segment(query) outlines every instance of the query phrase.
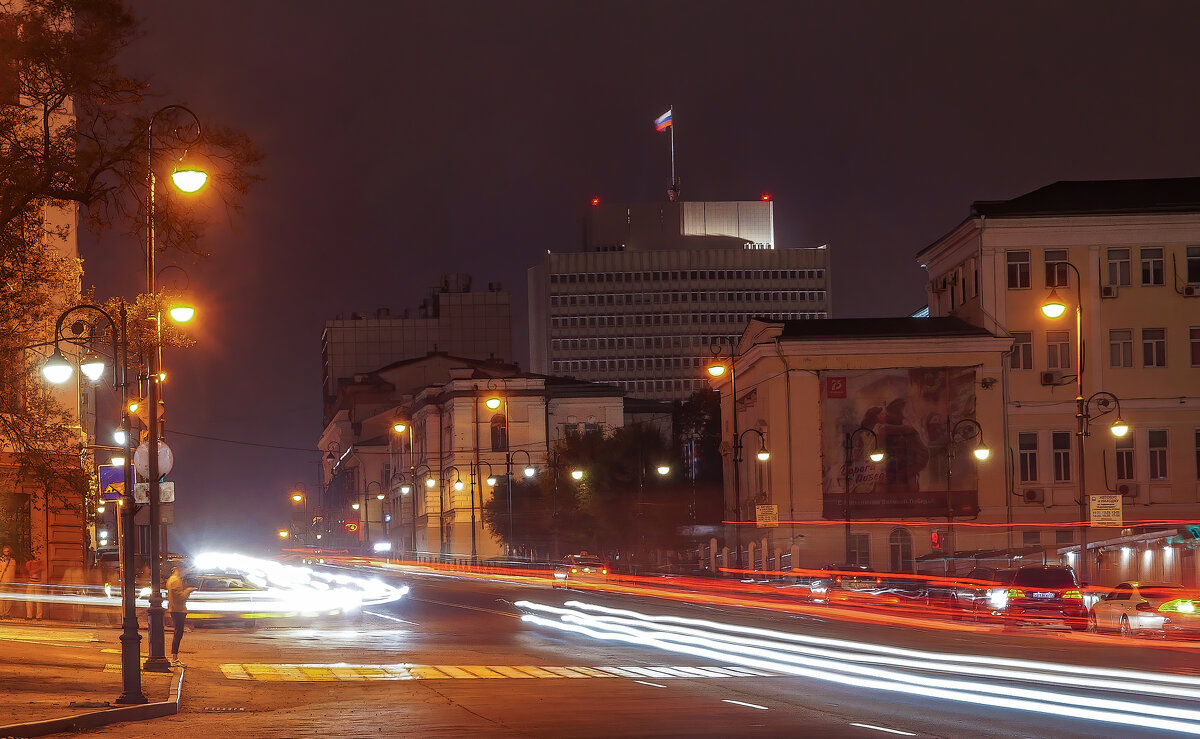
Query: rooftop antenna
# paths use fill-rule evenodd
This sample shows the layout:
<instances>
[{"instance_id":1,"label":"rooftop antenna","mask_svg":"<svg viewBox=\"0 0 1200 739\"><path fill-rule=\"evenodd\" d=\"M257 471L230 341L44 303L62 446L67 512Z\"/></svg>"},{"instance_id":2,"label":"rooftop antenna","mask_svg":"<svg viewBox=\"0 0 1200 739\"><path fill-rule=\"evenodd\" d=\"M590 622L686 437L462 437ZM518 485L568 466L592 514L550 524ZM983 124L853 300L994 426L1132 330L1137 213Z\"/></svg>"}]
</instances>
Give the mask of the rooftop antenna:
<instances>
[{"instance_id":1,"label":"rooftop antenna","mask_svg":"<svg viewBox=\"0 0 1200 739\"><path fill-rule=\"evenodd\" d=\"M674 131L673 122L673 105L671 105L667 111L655 119L655 125L656 131L661 132L669 129L670 150L671 162L671 180L670 185L667 191L668 197L671 202L676 202L679 197L679 182L676 176L675 165Z\"/></svg>"}]
</instances>

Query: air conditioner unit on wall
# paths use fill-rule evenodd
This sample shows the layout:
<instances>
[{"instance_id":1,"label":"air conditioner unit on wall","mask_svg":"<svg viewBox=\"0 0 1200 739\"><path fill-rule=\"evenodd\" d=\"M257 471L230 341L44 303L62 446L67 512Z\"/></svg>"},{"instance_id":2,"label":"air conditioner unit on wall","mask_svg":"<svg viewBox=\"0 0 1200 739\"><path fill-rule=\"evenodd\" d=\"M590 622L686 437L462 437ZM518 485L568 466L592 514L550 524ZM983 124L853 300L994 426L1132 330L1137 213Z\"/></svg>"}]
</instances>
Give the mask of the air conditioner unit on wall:
<instances>
[{"instance_id":1,"label":"air conditioner unit on wall","mask_svg":"<svg viewBox=\"0 0 1200 739\"><path fill-rule=\"evenodd\" d=\"M1026 503L1044 503L1045 499L1044 490L1039 488L1027 488L1022 490L1022 494Z\"/></svg>"},{"instance_id":2,"label":"air conditioner unit on wall","mask_svg":"<svg viewBox=\"0 0 1200 739\"><path fill-rule=\"evenodd\" d=\"M1063 375L1062 371L1054 370L1040 372L1040 381L1042 386L1056 386L1062 384Z\"/></svg>"},{"instance_id":3,"label":"air conditioner unit on wall","mask_svg":"<svg viewBox=\"0 0 1200 739\"><path fill-rule=\"evenodd\" d=\"M1101 286L1101 298L1116 298L1118 294L1118 287L1114 285Z\"/></svg>"},{"instance_id":4,"label":"air conditioner unit on wall","mask_svg":"<svg viewBox=\"0 0 1200 739\"><path fill-rule=\"evenodd\" d=\"M1186 285L1183 290L1183 295L1187 297L1200 297L1200 285Z\"/></svg>"},{"instance_id":5,"label":"air conditioner unit on wall","mask_svg":"<svg viewBox=\"0 0 1200 739\"><path fill-rule=\"evenodd\" d=\"M1116 492L1125 497L1136 497L1138 491L1138 487L1136 483L1125 482L1121 482L1116 485Z\"/></svg>"}]
</instances>

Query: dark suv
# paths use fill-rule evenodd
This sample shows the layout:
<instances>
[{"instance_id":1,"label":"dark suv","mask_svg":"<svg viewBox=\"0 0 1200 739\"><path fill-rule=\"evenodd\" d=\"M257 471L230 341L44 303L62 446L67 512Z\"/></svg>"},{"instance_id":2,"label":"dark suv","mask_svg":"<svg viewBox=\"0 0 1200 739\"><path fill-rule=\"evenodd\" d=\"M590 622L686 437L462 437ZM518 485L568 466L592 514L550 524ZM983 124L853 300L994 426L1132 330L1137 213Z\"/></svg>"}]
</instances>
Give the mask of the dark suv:
<instances>
[{"instance_id":1,"label":"dark suv","mask_svg":"<svg viewBox=\"0 0 1200 739\"><path fill-rule=\"evenodd\" d=\"M1088 611L1084 604L1083 594L1072 569L1062 566L1024 566L1012 571L1010 575L994 589L991 595L992 607L1006 628L1033 622L1062 622L1074 630L1083 630L1087 628Z\"/></svg>"}]
</instances>

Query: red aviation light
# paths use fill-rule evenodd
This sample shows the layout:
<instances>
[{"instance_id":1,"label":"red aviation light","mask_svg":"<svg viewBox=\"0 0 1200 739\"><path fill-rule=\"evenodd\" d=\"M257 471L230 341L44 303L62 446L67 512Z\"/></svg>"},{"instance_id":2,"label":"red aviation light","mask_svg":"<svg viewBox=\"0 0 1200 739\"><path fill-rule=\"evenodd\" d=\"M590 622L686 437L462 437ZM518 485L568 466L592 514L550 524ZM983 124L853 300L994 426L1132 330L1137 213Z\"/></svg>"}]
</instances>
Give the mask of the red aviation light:
<instances>
[{"instance_id":1,"label":"red aviation light","mask_svg":"<svg viewBox=\"0 0 1200 739\"><path fill-rule=\"evenodd\" d=\"M597 197L593 197L590 202L592 206L598 206L600 203L600 199Z\"/></svg>"},{"instance_id":2,"label":"red aviation light","mask_svg":"<svg viewBox=\"0 0 1200 739\"><path fill-rule=\"evenodd\" d=\"M772 198L770 194L768 193L762 193L761 198L762 202L770 202Z\"/></svg>"}]
</instances>

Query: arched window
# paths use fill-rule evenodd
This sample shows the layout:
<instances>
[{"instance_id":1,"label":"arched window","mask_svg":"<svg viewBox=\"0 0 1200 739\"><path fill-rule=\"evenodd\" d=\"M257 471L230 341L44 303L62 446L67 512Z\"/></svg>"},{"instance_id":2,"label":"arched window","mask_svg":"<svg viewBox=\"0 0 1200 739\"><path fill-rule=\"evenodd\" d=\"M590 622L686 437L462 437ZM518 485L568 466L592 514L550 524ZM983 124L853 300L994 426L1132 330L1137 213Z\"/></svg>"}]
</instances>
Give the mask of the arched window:
<instances>
[{"instance_id":1,"label":"arched window","mask_svg":"<svg viewBox=\"0 0 1200 739\"><path fill-rule=\"evenodd\" d=\"M507 420L504 415L497 413L491 419L491 445L492 451L500 451L504 452L508 451L508 435Z\"/></svg>"},{"instance_id":2,"label":"arched window","mask_svg":"<svg viewBox=\"0 0 1200 739\"><path fill-rule=\"evenodd\" d=\"M907 530L898 528L892 531L889 537L889 571L896 572L914 572L914 566L912 537Z\"/></svg>"}]
</instances>

